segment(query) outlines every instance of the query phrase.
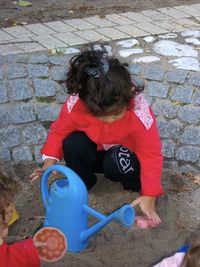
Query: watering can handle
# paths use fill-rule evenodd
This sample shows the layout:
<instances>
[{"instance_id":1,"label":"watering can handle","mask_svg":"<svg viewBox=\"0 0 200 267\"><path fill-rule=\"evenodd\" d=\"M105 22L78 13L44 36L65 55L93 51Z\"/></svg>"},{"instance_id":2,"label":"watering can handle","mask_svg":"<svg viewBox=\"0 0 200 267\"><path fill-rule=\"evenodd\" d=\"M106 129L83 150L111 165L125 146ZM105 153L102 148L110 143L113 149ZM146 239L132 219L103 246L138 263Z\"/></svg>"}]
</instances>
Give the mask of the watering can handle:
<instances>
[{"instance_id":1,"label":"watering can handle","mask_svg":"<svg viewBox=\"0 0 200 267\"><path fill-rule=\"evenodd\" d=\"M49 196L48 180L49 176L53 171L57 171L65 175L70 183L70 181L73 179L71 178L78 175L75 172L69 168L65 166L59 165L53 165L47 168L42 176L41 181L41 187L42 199L45 209L46 207L48 202Z\"/></svg>"}]
</instances>

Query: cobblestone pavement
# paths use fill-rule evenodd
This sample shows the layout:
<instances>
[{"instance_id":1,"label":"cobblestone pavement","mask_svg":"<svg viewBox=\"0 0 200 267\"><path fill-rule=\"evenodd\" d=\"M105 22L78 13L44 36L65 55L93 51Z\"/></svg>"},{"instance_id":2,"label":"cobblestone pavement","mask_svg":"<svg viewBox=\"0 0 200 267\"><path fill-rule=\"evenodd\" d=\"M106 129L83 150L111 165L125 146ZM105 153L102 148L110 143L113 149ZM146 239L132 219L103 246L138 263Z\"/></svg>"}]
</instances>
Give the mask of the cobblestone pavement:
<instances>
[{"instance_id":1,"label":"cobblestone pavement","mask_svg":"<svg viewBox=\"0 0 200 267\"><path fill-rule=\"evenodd\" d=\"M146 89L144 93L155 113L162 142L166 165L182 172L198 172L200 168L200 80L199 72L200 66L198 59L200 28L200 4L186 6L179 6L172 8L163 8L156 10L148 10L135 13L131 12L120 14L109 14L103 19L96 16L87 18L37 24L7 28L0 30L0 138L0 159L37 161L41 161L39 151L46 138L50 123L57 117L61 104L65 101L67 94L65 82L69 61L72 55L78 52L82 45L92 41L101 40L105 41L108 54L117 56L122 61L129 62L129 71L138 84L144 84Z\"/></svg>"},{"instance_id":2,"label":"cobblestone pavement","mask_svg":"<svg viewBox=\"0 0 200 267\"><path fill-rule=\"evenodd\" d=\"M162 8L155 10L147 10L139 12L130 12L106 15L104 19L97 16L89 17L81 19L75 19L34 24L4 28L0 30L0 54L5 55L18 53L39 51L61 47L67 47L84 44L89 42L93 42L99 40L109 41L122 39L126 38L146 36L152 34L163 34L171 31L174 32L178 32L195 27L199 27L200 23L200 4L195 4L189 5Z\"/></svg>"}]
</instances>

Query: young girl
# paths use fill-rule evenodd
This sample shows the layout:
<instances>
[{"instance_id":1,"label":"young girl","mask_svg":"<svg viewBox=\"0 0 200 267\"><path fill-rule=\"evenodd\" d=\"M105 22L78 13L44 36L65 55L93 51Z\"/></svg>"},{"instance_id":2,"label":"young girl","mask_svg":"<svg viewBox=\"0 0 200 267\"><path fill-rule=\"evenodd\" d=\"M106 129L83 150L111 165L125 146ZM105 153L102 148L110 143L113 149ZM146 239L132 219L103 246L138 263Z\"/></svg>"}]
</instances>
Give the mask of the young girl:
<instances>
[{"instance_id":1,"label":"young girl","mask_svg":"<svg viewBox=\"0 0 200 267\"><path fill-rule=\"evenodd\" d=\"M95 50L95 45L84 49L79 55L73 57L70 62L70 68L67 80L67 86L69 95L61 110L58 118L52 125L46 141L41 151L43 155L44 162L43 167L34 171L30 177L32 181L38 179L47 167L54 164L63 157L67 166L74 170L83 180L88 189L92 188L95 184L97 180L95 172L103 172L107 178L121 183L125 190L141 191L141 196L132 202L133 206L139 205L143 213L157 226L161 221L155 210L155 198L164 192L161 186L161 174L163 157L161 153L161 145L155 119L152 111L141 94L139 88L133 82L125 64L120 63L118 59L109 57L103 47L99 50Z\"/></svg>"},{"instance_id":2,"label":"young girl","mask_svg":"<svg viewBox=\"0 0 200 267\"><path fill-rule=\"evenodd\" d=\"M12 217L15 208L14 199L17 192L19 188L17 183L14 179L9 179L0 174L0 267L40 267L40 261L36 247L40 244L30 239L25 240L9 245L6 243L4 241L8 233L9 223Z\"/></svg>"},{"instance_id":3,"label":"young girl","mask_svg":"<svg viewBox=\"0 0 200 267\"><path fill-rule=\"evenodd\" d=\"M182 247L172 256L165 259L161 262L153 266L156 267L200 267L200 242L195 243L186 245Z\"/></svg>"}]
</instances>

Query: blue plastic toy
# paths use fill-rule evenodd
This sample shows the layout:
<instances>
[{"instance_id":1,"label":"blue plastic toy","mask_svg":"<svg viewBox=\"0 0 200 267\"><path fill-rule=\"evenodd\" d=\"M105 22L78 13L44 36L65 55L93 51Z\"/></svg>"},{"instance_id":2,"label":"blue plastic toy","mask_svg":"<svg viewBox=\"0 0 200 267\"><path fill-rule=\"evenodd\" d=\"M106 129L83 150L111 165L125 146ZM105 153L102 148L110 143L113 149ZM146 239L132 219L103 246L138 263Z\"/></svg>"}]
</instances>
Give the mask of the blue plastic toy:
<instances>
[{"instance_id":1,"label":"blue plastic toy","mask_svg":"<svg viewBox=\"0 0 200 267\"><path fill-rule=\"evenodd\" d=\"M59 165L52 165L44 173L41 179L41 188L42 198L45 209L46 215L44 223L44 226L49 226L56 227L64 233L68 243L68 247L67 250L71 252L78 252L84 250L88 245L88 239L94 235L106 225L113 220L116 221L125 227L129 227L134 223L135 215L133 207L127 204L116 210L107 216L100 213L88 206L88 192L81 178L73 171L67 167ZM49 176L54 170L64 174L65 178L54 181L49 190L48 181ZM100 220L89 228L88 227L88 213Z\"/></svg>"}]
</instances>

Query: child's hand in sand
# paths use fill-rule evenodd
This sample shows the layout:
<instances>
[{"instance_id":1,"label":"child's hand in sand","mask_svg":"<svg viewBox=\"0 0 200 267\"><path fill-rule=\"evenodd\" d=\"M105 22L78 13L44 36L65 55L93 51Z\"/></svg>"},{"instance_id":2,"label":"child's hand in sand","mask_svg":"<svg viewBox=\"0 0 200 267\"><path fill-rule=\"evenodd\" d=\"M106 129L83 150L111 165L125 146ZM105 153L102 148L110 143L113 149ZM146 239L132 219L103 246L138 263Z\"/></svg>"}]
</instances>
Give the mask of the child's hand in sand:
<instances>
[{"instance_id":1,"label":"child's hand in sand","mask_svg":"<svg viewBox=\"0 0 200 267\"><path fill-rule=\"evenodd\" d=\"M45 159L44 163L42 168L38 168L34 170L32 174L31 173L30 178L31 182L32 182L40 178L41 178L41 177L46 169L51 166L55 164L56 164L57 160L56 159L52 159L48 158L49 159ZM57 172L53 172L53 174L57 174Z\"/></svg>"},{"instance_id":2,"label":"child's hand in sand","mask_svg":"<svg viewBox=\"0 0 200 267\"><path fill-rule=\"evenodd\" d=\"M152 223L156 226L160 224L161 222L161 220L155 210L155 203L156 197L152 196L141 196L132 202L131 205L134 207L138 205L139 205L140 208L144 215L146 215L147 218L152 221Z\"/></svg>"},{"instance_id":3,"label":"child's hand in sand","mask_svg":"<svg viewBox=\"0 0 200 267\"><path fill-rule=\"evenodd\" d=\"M43 247L47 245L46 242L42 242L34 240L33 241L36 248Z\"/></svg>"}]
</instances>

